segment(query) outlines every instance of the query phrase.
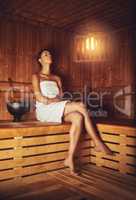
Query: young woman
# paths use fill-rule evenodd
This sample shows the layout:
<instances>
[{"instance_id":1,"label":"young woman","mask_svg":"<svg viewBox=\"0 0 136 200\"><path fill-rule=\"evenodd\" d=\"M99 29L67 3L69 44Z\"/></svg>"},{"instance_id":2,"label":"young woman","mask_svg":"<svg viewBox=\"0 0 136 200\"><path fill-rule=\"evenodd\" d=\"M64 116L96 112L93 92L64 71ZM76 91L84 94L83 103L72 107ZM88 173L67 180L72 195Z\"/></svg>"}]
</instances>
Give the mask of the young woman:
<instances>
[{"instance_id":1,"label":"young woman","mask_svg":"<svg viewBox=\"0 0 136 200\"><path fill-rule=\"evenodd\" d=\"M84 123L87 133L89 134L93 141L95 146L95 150L98 151L102 151L106 153L107 154L112 155L113 153L108 147L102 140L98 132L94 126L93 125L91 117L89 115L85 105L81 102L77 102L66 100L62 100L61 97L63 97L62 85L60 77L57 76L51 73L51 69L52 59L50 52L46 50L43 50L40 55L40 56L38 60L40 63L42 68L41 69L39 73L35 74L32 75L32 81L34 92L36 99L36 116L39 121L46 122L59 122L61 123L63 121L67 122L71 122L70 135L70 144L69 148L68 155L64 162L64 165L69 167L72 174L76 174L74 164L74 155L80 135L82 131L82 127L83 123Z\"/></svg>"}]
</instances>

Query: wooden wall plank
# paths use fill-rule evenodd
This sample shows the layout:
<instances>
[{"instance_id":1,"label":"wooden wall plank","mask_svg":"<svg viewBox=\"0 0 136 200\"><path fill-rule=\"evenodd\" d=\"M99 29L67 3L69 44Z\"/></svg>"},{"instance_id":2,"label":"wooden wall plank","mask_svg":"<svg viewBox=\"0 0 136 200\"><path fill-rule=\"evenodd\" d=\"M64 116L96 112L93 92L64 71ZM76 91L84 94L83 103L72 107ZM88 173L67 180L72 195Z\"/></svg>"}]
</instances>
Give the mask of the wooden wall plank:
<instances>
[{"instance_id":1,"label":"wooden wall plank","mask_svg":"<svg viewBox=\"0 0 136 200\"><path fill-rule=\"evenodd\" d=\"M49 26L42 26L40 27L35 25L31 25L26 22L19 22L11 20L5 19L0 19L0 77L0 91L3 90L3 81L6 84L8 89L8 78L12 78L14 85L23 83L30 84L32 80L32 73L39 71L39 66L37 58L38 54L41 50L45 48L50 50L53 56L53 62L52 70L58 75L62 76L62 80L65 86L66 82L65 79L65 75L68 70L67 55L69 42L67 42L67 48L64 48L65 40L69 41L69 34L60 30L53 28ZM3 100L2 98L0 102L1 106L1 111L0 120L12 119L12 118L7 111L4 99L6 95L1 93Z\"/></svg>"}]
</instances>

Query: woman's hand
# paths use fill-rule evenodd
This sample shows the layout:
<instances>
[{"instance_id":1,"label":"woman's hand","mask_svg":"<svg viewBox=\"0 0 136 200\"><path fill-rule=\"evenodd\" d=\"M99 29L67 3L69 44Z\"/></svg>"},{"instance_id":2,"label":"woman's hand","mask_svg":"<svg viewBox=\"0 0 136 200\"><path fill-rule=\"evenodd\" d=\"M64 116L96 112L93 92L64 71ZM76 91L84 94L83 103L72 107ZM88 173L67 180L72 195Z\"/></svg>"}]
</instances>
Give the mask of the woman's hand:
<instances>
[{"instance_id":1,"label":"woman's hand","mask_svg":"<svg viewBox=\"0 0 136 200\"><path fill-rule=\"evenodd\" d=\"M58 102L62 101L63 94L62 85L60 77L56 76L54 76L55 79L58 85L59 90L59 94L57 95L55 96L57 97L52 98L48 98L48 102L47 100L48 103L47 104Z\"/></svg>"},{"instance_id":2,"label":"woman's hand","mask_svg":"<svg viewBox=\"0 0 136 200\"><path fill-rule=\"evenodd\" d=\"M61 100L58 95L54 98L50 98L50 100L48 97L48 104L55 102L60 102Z\"/></svg>"},{"instance_id":3,"label":"woman's hand","mask_svg":"<svg viewBox=\"0 0 136 200\"><path fill-rule=\"evenodd\" d=\"M32 83L34 91L34 95L35 95L37 101L44 103L46 105L54 102L58 102L62 101L63 92L62 91L61 81L59 77L58 76L54 76L57 78L55 78L58 84L59 88L59 94L54 98L50 98L46 97L41 94L40 86L39 81L40 83L39 76L37 74L33 74L32 79Z\"/></svg>"}]
</instances>

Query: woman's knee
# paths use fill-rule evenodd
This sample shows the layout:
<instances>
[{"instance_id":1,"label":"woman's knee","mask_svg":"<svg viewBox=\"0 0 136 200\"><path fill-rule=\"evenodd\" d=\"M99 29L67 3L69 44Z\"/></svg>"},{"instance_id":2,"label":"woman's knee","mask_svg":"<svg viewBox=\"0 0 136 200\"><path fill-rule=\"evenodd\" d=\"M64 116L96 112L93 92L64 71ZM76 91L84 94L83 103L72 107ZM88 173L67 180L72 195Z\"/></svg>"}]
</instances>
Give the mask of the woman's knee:
<instances>
[{"instance_id":1,"label":"woman's knee","mask_svg":"<svg viewBox=\"0 0 136 200\"><path fill-rule=\"evenodd\" d=\"M86 109L86 105L82 102L72 102L71 105L73 108L77 110L77 108L80 109L78 108L82 109Z\"/></svg>"},{"instance_id":2,"label":"woman's knee","mask_svg":"<svg viewBox=\"0 0 136 200\"><path fill-rule=\"evenodd\" d=\"M84 108L86 108L86 105L82 102L77 102L79 107Z\"/></svg>"},{"instance_id":3,"label":"woman's knee","mask_svg":"<svg viewBox=\"0 0 136 200\"><path fill-rule=\"evenodd\" d=\"M78 111L82 113L83 113L87 112L87 109L86 105L82 102L77 102Z\"/></svg>"},{"instance_id":4,"label":"woman's knee","mask_svg":"<svg viewBox=\"0 0 136 200\"><path fill-rule=\"evenodd\" d=\"M69 113L74 112L78 112L82 113L86 111L86 105L82 102L71 102L67 104L66 105L64 111L64 116L68 114Z\"/></svg>"},{"instance_id":5,"label":"woman's knee","mask_svg":"<svg viewBox=\"0 0 136 200\"><path fill-rule=\"evenodd\" d=\"M65 120L63 121L75 123L80 122L82 121L84 116L79 112L75 111L69 113L65 115L64 115L63 119Z\"/></svg>"}]
</instances>

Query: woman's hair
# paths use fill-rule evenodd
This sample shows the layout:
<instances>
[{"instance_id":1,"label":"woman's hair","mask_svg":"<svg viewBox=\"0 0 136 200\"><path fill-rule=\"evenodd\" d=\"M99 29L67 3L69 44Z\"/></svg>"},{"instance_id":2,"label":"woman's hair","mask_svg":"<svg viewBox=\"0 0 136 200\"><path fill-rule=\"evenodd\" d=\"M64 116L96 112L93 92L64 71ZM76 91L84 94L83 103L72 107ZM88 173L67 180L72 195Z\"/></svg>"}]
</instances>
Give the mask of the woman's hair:
<instances>
[{"instance_id":1,"label":"woman's hair","mask_svg":"<svg viewBox=\"0 0 136 200\"><path fill-rule=\"evenodd\" d=\"M41 49L37 56L37 61L40 57L41 59L41 54L45 51L49 52L49 53L51 52L47 49Z\"/></svg>"},{"instance_id":2,"label":"woman's hair","mask_svg":"<svg viewBox=\"0 0 136 200\"><path fill-rule=\"evenodd\" d=\"M52 58L54 58L56 59L52 61L54 62L50 65L52 66L51 69L52 72L56 73L56 68L58 61L59 55L58 57L58 52L54 49L50 47L51 48L42 48L38 53L36 57L36 61L40 60L38 59L42 57L41 56L42 52L47 51L51 54ZM38 64L39 68L38 66L39 70L37 71L41 70L42 67L40 63L38 61Z\"/></svg>"}]
</instances>

